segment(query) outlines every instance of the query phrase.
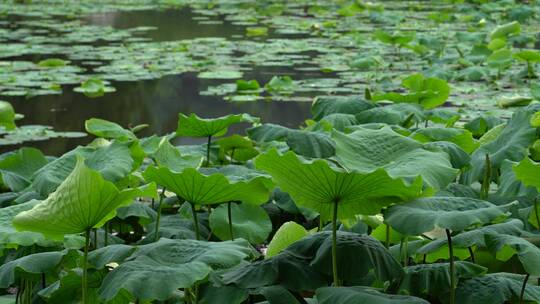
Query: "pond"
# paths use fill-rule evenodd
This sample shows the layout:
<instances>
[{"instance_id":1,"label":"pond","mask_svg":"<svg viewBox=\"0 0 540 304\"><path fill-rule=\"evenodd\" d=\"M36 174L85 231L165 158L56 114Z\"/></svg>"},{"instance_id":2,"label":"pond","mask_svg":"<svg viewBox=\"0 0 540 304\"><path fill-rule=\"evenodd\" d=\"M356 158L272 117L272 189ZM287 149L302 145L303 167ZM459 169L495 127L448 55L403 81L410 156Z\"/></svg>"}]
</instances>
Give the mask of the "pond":
<instances>
[{"instance_id":1,"label":"pond","mask_svg":"<svg viewBox=\"0 0 540 304\"><path fill-rule=\"evenodd\" d=\"M499 64L508 77L520 77L523 65L515 64L508 70L507 59L494 60L493 67L473 66L487 54L484 48L473 48L468 55L462 51L486 34L471 31L471 23L456 25L447 23L436 14L451 8L443 2L426 5L422 2L387 1L383 11L378 3L370 7L343 6L336 16L328 13L337 6L331 2L311 6L301 3L283 5L270 2L260 7L251 3L210 5L205 2L182 3L121 2L87 6L67 5L52 0L50 8L30 3L0 7L7 13L0 21L4 28L0 33L0 98L12 102L16 110L26 116L19 123L48 125L59 131L84 131L83 121L93 116L117 122L124 126L150 124L142 135L159 134L175 129L177 112L194 113L206 117L245 112L259 117L265 122L297 127L310 117L310 104L316 96L334 95L363 96L366 91L376 92L400 89L400 80L414 72L454 81L445 106L459 109L462 122L479 113L488 113L508 118L512 111L497 106L497 100L528 94L528 82L506 83L491 80ZM50 154L58 155L80 144L88 142L89 138L56 138L49 141L31 143ZM79 93L88 79L97 81L110 92L99 97ZM471 15L464 5L455 18L479 20L486 14L497 11L497 6ZM238 79L258 82L255 90L239 91L235 83ZM529 43L530 36L515 36L511 42L517 47ZM409 38L418 40L412 45L400 45L399 39ZM521 8L515 18L529 18L528 10ZM394 30L397 44L384 37ZM368 8L368 18L354 18ZM182 143L193 143L191 139L181 139ZM522 25L533 31L535 25Z\"/></svg>"}]
</instances>

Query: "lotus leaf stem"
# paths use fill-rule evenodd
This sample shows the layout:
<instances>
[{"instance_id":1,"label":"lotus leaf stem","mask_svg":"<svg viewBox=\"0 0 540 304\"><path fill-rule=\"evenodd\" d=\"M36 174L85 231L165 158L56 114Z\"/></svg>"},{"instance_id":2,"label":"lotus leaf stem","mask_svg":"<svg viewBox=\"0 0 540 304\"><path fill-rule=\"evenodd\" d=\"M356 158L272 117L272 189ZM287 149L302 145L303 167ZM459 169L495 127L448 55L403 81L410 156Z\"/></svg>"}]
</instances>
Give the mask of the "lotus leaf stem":
<instances>
[{"instance_id":1,"label":"lotus leaf stem","mask_svg":"<svg viewBox=\"0 0 540 304\"><path fill-rule=\"evenodd\" d=\"M334 200L333 204L334 206L333 210L332 223L332 257L333 279L334 285L335 287L339 286L338 270L337 265L337 226L338 204L338 200Z\"/></svg>"},{"instance_id":2,"label":"lotus leaf stem","mask_svg":"<svg viewBox=\"0 0 540 304\"><path fill-rule=\"evenodd\" d=\"M232 202L228 202L227 206L228 218L229 231L231 239L232 240L234 240L233 228L232 215L231 206Z\"/></svg>"},{"instance_id":3,"label":"lotus leaf stem","mask_svg":"<svg viewBox=\"0 0 540 304\"><path fill-rule=\"evenodd\" d=\"M468 249L471 259L471 262L474 263L475 263L475 257L474 252L472 248L472 247L469 246Z\"/></svg>"},{"instance_id":4,"label":"lotus leaf stem","mask_svg":"<svg viewBox=\"0 0 540 304\"><path fill-rule=\"evenodd\" d=\"M210 164L210 150L212 135L211 135L209 136L208 137L207 143L206 160L205 167L208 167Z\"/></svg>"},{"instance_id":5,"label":"lotus leaf stem","mask_svg":"<svg viewBox=\"0 0 540 304\"><path fill-rule=\"evenodd\" d=\"M528 280L530 276L530 274L526 274L525 278L524 279L520 294L519 304L521 304L523 303L523 299L527 283Z\"/></svg>"},{"instance_id":6,"label":"lotus leaf stem","mask_svg":"<svg viewBox=\"0 0 540 304\"><path fill-rule=\"evenodd\" d=\"M197 241L198 240L200 240L199 226L198 223L197 213L195 208L195 204L191 202L190 202L192 213L193 218L194 226Z\"/></svg>"},{"instance_id":7,"label":"lotus leaf stem","mask_svg":"<svg viewBox=\"0 0 540 304\"><path fill-rule=\"evenodd\" d=\"M158 239L159 232L160 222L162 207L162 203L165 196L166 187L163 187L159 197L157 214L156 218L156 222L154 234L154 241L157 241Z\"/></svg>"},{"instance_id":8,"label":"lotus leaf stem","mask_svg":"<svg viewBox=\"0 0 540 304\"><path fill-rule=\"evenodd\" d=\"M88 279L87 268L88 252L90 244L90 228L88 228L85 232L85 243L83 259L82 264L82 268L83 272L82 277L82 303L84 304L88 304Z\"/></svg>"},{"instance_id":9,"label":"lotus leaf stem","mask_svg":"<svg viewBox=\"0 0 540 304\"><path fill-rule=\"evenodd\" d=\"M538 213L538 204L537 199L534 199L534 212L538 227L539 230L540 228L540 217Z\"/></svg>"},{"instance_id":10,"label":"lotus leaf stem","mask_svg":"<svg viewBox=\"0 0 540 304\"><path fill-rule=\"evenodd\" d=\"M450 304L455 304L455 294L456 282L455 271L454 258L452 242L451 237L451 233L449 229L445 229L446 234L448 242L449 251L450 267L449 271L450 273Z\"/></svg>"},{"instance_id":11,"label":"lotus leaf stem","mask_svg":"<svg viewBox=\"0 0 540 304\"><path fill-rule=\"evenodd\" d=\"M384 224L386 225L386 232L385 247L388 249L390 246L390 233L391 233L390 229L390 225L388 223Z\"/></svg>"}]
</instances>

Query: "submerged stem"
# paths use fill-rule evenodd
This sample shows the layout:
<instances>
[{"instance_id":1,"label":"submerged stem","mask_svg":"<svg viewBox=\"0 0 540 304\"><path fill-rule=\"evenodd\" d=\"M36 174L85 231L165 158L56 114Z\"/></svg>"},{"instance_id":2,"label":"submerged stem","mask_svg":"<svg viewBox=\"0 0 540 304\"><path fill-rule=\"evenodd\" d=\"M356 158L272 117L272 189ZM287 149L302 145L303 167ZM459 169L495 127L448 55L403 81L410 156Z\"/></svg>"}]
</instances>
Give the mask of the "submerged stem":
<instances>
[{"instance_id":1,"label":"submerged stem","mask_svg":"<svg viewBox=\"0 0 540 304\"><path fill-rule=\"evenodd\" d=\"M231 206L232 202L228 202L228 207L227 205L228 211L228 217L229 231L231 239L232 240L234 240L233 228L232 215Z\"/></svg>"},{"instance_id":2,"label":"submerged stem","mask_svg":"<svg viewBox=\"0 0 540 304\"><path fill-rule=\"evenodd\" d=\"M339 282L337 264L337 224L338 204L338 200L334 200L334 204L332 221L332 257L333 277L334 285L335 287L339 286Z\"/></svg>"},{"instance_id":3,"label":"submerged stem","mask_svg":"<svg viewBox=\"0 0 540 304\"><path fill-rule=\"evenodd\" d=\"M83 259L82 266L83 273L82 276L82 303L84 304L88 304L88 283L87 264L88 254L90 239L90 229L85 230L85 243Z\"/></svg>"},{"instance_id":4,"label":"submerged stem","mask_svg":"<svg viewBox=\"0 0 540 304\"><path fill-rule=\"evenodd\" d=\"M197 240L200 240L199 228L197 214L194 203L190 202L192 213L194 224L195 228L194 226L196 237Z\"/></svg>"},{"instance_id":5,"label":"submerged stem","mask_svg":"<svg viewBox=\"0 0 540 304\"><path fill-rule=\"evenodd\" d=\"M527 282L530 276L530 274L526 274L526 275L523 282L522 288L520 294L519 304L522 304L523 302L524 293L525 291Z\"/></svg>"},{"instance_id":6,"label":"submerged stem","mask_svg":"<svg viewBox=\"0 0 540 304\"><path fill-rule=\"evenodd\" d=\"M449 229L445 229L447 237L449 250L450 266L449 273L450 271L450 304L455 304L455 292L456 284L455 271L454 258L452 242L451 237L451 233Z\"/></svg>"}]
</instances>

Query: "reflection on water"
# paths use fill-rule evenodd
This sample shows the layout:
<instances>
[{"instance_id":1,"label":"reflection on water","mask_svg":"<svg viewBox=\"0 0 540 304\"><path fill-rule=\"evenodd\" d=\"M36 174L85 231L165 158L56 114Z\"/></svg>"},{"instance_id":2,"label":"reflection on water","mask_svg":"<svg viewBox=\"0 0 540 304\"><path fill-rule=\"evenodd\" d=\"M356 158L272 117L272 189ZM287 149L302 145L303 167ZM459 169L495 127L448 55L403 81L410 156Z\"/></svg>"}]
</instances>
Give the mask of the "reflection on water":
<instances>
[{"instance_id":1,"label":"reflection on water","mask_svg":"<svg viewBox=\"0 0 540 304\"><path fill-rule=\"evenodd\" d=\"M219 97L198 95L209 86L232 81L216 81L199 79L192 72L180 75L169 76L159 79L134 82L112 82L117 92L107 94L103 97L91 99L72 91L72 87L65 86L62 95L39 96L28 99L23 97L3 98L13 103L16 111L27 116L18 124L41 124L53 126L57 131L77 131L84 130L84 121L89 118L96 117L114 121L124 126L146 123L151 126L142 135L149 135L153 133L162 134L176 130L178 113L195 113L203 117L214 117L234 113L246 112L262 118L263 122L272 122L292 127L296 127L309 116L310 104L290 102L268 102L262 101L239 104L229 103ZM227 37L244 34L244 28L225 22L221 24L199 24L193 20L193 14L187 9L180 10L119 12L95 15L84 19L90 23L125 28L140 26L153 26L159 29L146 33L147 37L156 40L171 40L190 39L196 37ZM91 137L80 139L53 139L49 141L24 144L40 148L47 154L58 155L80 144L88 143ZM246 79L256 79L261 83L266 83L274 74L284 74L291 75L296 79L301 79L303 75L289 68L256 67L255 70L245 75ZM191 143L195 140L184 139L183 143ZM10 147L0 149L6 151L14 148ZM233 127L232 131L242 131Z\"/></svg>"}]
</instances>

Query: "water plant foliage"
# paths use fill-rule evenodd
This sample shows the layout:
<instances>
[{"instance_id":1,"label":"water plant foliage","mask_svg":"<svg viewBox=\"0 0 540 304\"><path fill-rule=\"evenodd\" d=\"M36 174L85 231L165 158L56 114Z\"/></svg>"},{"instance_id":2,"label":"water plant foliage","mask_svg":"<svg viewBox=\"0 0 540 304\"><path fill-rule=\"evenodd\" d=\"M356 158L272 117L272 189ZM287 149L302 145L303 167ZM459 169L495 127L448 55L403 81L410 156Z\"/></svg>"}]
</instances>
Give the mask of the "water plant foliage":
<instances>
[{"instance_id":1,"label":"water plant foliage","mask_svg":"<svg viewBox=\"0 0 540 304\"><path fill-rule=\"evenodd\" d=\"M0 145L9 148L0 157L0 303L206 303L337 304L376 303L540 303L540 86L536 78L540 58L536 34L539 26L540 6L534 1L232 1L227 0L93 1L7 1L0 3L0 25L0 49L0 97ZM201 96L220 96L231 111L223 116L197 111L173 114L177 120L164 131L143 120L128 125L93 116L77 123L83 132L55 131L49 126L28 124L15 111L21 98L75 93L99 104L127 84L186 73L205 84ZM176 40L160 39L156 27L109 27L94 24L96 16L113 12L161 11L190 11L198 25L235 25L237 32L225 37L198 37ZM280 124L252 113L261 106L296 104L307 107L311 115L298 126ZM25 143L59 137L78 138L78 145L54 156ZM254 73L255 67L276 68L264 81Z\"/></svg>"}]
</instances>

